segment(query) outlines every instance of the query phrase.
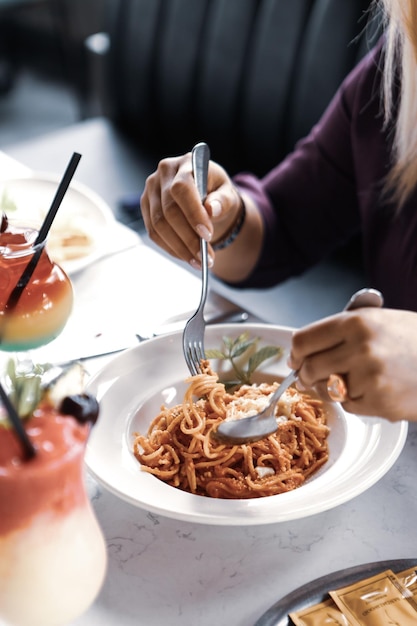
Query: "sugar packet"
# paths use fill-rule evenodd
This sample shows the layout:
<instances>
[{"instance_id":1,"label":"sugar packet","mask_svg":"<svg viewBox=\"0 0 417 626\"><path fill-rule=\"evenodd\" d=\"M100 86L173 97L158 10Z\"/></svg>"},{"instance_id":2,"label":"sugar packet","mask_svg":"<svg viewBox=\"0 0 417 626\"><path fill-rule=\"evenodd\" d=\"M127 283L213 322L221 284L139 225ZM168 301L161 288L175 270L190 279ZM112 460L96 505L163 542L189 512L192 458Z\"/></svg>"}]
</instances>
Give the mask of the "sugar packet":
<instances>
[{"instance_id":1,"label":"sugar packet","mask_svg":"<svg viewBox=\"0 0 417 626\"><path fill-rule=\"evenodd\" d=\"M353 626L417 626L417 603L411 591L404 586L392 570L386 570L378 574L337 590L329 592L331 597Z\"/></svg>"}]
</instances>

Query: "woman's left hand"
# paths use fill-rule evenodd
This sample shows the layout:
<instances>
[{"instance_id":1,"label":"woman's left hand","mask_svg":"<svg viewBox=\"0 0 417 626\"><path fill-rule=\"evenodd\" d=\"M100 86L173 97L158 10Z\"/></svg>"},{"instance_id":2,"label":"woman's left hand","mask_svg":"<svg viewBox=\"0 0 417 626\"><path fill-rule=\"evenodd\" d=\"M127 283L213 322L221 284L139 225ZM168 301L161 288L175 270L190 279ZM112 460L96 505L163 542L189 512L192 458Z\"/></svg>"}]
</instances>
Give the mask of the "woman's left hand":
<instances>
[{"instance_id":1,"label":"woman's left hand","mask_svg":"<svg viewBox=\"0 0 417 626\"><path fill-rule=\"evenodd\" d=\"M358 414L380 416L392 421L406 420L417 421L417 313L390 309L363 308L353 311L340 313L309 325L294 333L289 367L299 371L299 381L307 388L314 388L322 399L329 400L327 381L331 374L342 375L347 385L348 398L342 405L347 411Z\"/></svg>"}]
</instances>

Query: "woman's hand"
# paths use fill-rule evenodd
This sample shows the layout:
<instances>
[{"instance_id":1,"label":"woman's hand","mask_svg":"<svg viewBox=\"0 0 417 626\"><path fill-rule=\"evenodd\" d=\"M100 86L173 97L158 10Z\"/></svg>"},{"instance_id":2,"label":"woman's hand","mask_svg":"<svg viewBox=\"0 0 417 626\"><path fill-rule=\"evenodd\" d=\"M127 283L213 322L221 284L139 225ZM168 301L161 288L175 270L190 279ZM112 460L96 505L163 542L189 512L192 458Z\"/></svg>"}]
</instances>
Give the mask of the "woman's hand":
<instances>
[{"instance_id":1,"label":"woman's hand","mask_svg":"<svg viewBox=\"0 0 417 626\"><path fill-rule=\"evenodd\" d=\"M148 177L141 200L141 208L146 228L151 239L158 245L173 256L189 263L195 267L200 267L200 237L208 242L215 241L230 228L239 212L241 205L240 195L223 168L210 160L207 185L207 196L203 207L198 194L192 173L191 154L189 153L184 156L164 159L160 162L156 171ZM212 266L214 255L211 246L208 247Z\"/></svg>"},{"instance_id":2,"label":"woman's hand","mask_svg":"<svg viewBox=\"0 0 417 626\"><path fill-rule=\"evenodd\" d=\"M346 380L349 397L343 405L347 411L358 414L380 416L392 421L406 420L417 421L417 313L388 309L362 308L354 311L337 314L312 324L294 333L290 363L291 368L299 371L299 377L301 384L308 388L314 387L322 399L329 400L327 392L327 379L331 373L342 374Z\"/></svg>"}]
</instances>

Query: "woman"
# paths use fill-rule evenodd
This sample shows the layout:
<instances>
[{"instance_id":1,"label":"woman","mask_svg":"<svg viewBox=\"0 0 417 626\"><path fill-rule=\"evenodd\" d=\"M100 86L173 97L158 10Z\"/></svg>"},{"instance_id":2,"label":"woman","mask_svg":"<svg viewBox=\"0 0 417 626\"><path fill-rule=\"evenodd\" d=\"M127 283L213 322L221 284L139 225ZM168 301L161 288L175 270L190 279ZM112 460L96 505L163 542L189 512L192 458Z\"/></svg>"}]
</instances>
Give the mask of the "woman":
<instances>
[{"instance_id":1,"label":"woman","mask_svg":"<svg viewBox=\"0 0 417 626\"><path fill-rule=\"evenodd\" d=\"M414 0L380 0L386 17L384 38L346 79L320 122L287 158L261 180L247 174L238 175L232 181L220 165L210 162L207 199L202 207L192 178L190 154L161 161L156 172L148 178L142 198L142 210L149 237L172 255L199 268L199 236L209 241L210 263L214 273L222 280L241 287L264 287L275 284L308 268L356 233L361 233L365 263L371 285L383 291L386 308L362 310L335 315L308 326L294 333L290 366L298 370L301 383L306 387L314 386L324 399L328 398L327 380L333 372L342 374L346 387L342 401L346 410L361 414L379 415L393 421L404 419L417 421L417 387L414 373L417 368L417 5Z\"/></svg>"}]
</instances>

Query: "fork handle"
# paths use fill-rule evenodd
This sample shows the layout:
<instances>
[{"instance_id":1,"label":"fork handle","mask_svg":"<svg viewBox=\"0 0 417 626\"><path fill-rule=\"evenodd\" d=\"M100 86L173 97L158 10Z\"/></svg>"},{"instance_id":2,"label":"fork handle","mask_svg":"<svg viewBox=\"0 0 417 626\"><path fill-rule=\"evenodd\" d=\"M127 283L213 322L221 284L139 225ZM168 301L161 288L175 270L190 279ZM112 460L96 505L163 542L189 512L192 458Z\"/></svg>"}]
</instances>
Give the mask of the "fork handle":
<instances>
[{"instance_id":1,"label":"fork handle","mask_svg":"<svg viewBox=\"0 0 417 626\"><path fill-rule=\"evenodd\" d=\"M204 142L200 142L193 147L191 156L192 160L192 168L196 186L202 202L205 200L207 193L207 182L210 153L208 145Z\"/></svg>"},{"instance_id":2,"label":"fork handle","mask_svg":"<svg viewBox=\"0 0 417 626\"><path fill-rule=\"evenodd\" d=\"M202 270L202 291L200 301L200 307L204 306L207 298L208 288L208 259L207 242L201 238L200 243L201 260Z\"/></svg>"},{"instance_id":3,"label":"fork handle","mask_svg":"<svg viewBox=\"0 0 417 626\"><path fill-rule=\"evenodd\" d=\"M210 151L208 146L205 142L200 142L193 147L191 158L192 158L192 168L196 186L200 196L201 202L203 203L207 194L207 185L208 169L210 157ZM201 238L200 241L200 247L202 271L202 285L203 285L200 302L200 306L204 306L207 297L208 285L208 257L207 242Z\"/></svg>"}]
</instances>

